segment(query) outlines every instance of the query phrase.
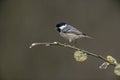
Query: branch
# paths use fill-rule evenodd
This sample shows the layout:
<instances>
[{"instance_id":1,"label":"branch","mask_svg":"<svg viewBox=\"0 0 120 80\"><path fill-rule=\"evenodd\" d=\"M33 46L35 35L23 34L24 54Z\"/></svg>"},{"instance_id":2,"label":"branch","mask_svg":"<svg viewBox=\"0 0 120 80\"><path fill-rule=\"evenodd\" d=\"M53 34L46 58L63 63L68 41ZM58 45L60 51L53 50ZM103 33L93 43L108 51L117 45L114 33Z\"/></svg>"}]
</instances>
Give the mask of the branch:
<instances>
[{"instance_id":1,"label":"branch","mask_svg":"<svg viewBox=\"0 0 120 80\"><path fill-rule=\"evenodd\" d=\"M32 43L31 46L29 48L31 48L38 45L53 46L54 45L55 46L56 45L56 46L62 46L62 47L70 48L76 50L76 51L81 51L79 52L79 59L82 59L81 63L83 61L86 60L87 57L86 57L86 55L83 55L83 54L86 54L98 58L104 61L104 63L100 66L100 68L103 68L106 69L109 65L113 65L115 67L115 69L114 69L114 73L119 76L120 76L120 70L118 71L118 69L120 69L120 64L117 63L116 59L111 56L107 56L107 58L106 58L100 55L97 55L97 54L84 50L83 50L74 46L72 46L67 44L64 44L59 42L52 42L52 43ZM117 67L117 74L115 73L116 67ZM78 57L78 53L77 53L77 57ZM82 52L82 55L81 55L81 52ZM119 66L119 67L118 66ZM118 72L119 72L119 73Z\"/></svg>"}]
</instances>

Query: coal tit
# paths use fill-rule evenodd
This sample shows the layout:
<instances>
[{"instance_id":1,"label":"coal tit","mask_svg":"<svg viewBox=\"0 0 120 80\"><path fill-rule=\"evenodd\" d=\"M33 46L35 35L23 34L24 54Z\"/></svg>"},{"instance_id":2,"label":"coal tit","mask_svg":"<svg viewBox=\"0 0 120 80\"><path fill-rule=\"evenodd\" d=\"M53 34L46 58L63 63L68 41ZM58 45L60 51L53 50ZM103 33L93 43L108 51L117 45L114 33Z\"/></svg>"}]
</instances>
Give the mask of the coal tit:
<instances>
[{"instance_id":1,"label":"coal tit","mask_svg":"<svg viewBox=\"0 0 120 80\"><path fill-rule=\"evenodd\" d=\"M56 27L57 30L63 38L67 39L69 42L72 42L76 40L84 37L87 38L93 38L89 36L84 33L79 31L79 30L72 26L67 24L68 23L62 22L61 22L57 24Z\"/></svg>"}]
</instances>

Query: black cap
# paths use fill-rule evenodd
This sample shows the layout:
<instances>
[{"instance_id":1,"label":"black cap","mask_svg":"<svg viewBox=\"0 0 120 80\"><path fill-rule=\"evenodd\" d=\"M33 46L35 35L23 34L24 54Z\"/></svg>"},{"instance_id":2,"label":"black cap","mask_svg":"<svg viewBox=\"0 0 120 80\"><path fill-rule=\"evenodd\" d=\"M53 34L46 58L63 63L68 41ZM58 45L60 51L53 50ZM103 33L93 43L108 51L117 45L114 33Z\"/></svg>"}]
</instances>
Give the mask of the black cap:
<instances>
[{"instance_id":1,"label":"black cap","mask_svg":"<svg viewBox=\"0 0 120 80\"><path fill-rule=\"evenodd\" d=\"M56 27L60 27L66 24L65 22L61 22L57 24Z\"/></svg>"}]
</instances>

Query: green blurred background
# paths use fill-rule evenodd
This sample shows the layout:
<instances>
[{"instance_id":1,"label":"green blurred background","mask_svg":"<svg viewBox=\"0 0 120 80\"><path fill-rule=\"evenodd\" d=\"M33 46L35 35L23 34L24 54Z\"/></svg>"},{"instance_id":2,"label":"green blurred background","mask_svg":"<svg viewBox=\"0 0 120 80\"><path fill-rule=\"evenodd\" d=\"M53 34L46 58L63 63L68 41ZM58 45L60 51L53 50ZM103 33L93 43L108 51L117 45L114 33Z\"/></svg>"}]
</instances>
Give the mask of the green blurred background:
<instances>
[{"instance_id":1,"label":"green blurred background","mask_svg":"<svg viewBox=\"0 0 120 80\"><path fill-rule=\"evenodd\" d=\"M74 50L69 49L55 46L51 47L37 46L31 49L29 49L30 44L34 42L51 42L55 41L66 42L63 38L61 38L55 29L55 25L59 22L63 21L67 23L77 27L77 28L95 38L94 40L86 39L81 39L77 45L79 48L87 50L104 56L111 55L120 61L120 52L119 54L120 46L120 1L118 0L0 0L0 80L119 80L119 78L113 74L113 67L109 67L108 69L104 70L97 68L102 64L101 60L90 56L86 62L82 63L76 62L73 57Z\"/></svg>"}]
</instances>

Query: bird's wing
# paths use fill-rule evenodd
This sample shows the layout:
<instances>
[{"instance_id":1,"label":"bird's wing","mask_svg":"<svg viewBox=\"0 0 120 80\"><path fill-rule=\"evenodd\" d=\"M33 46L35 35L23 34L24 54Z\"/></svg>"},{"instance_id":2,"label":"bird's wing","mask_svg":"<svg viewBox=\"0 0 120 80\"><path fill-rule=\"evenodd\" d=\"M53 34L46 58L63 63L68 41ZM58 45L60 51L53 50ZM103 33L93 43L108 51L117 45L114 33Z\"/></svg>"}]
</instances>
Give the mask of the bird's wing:
<instances>
[{"instance_id":1,"label":"bird's wing","mask_svg":"<svg viewBox=\"0 0 120 80\"><path fill-rule=\"evenodd\" d=\"M67 27L63 29L63 32L68 33L73 33L78 35L83 34L83 33L79 31L79 30L74 27L70 25L67 25Z\"/></svg>"}]
</instances>

